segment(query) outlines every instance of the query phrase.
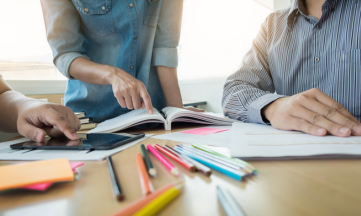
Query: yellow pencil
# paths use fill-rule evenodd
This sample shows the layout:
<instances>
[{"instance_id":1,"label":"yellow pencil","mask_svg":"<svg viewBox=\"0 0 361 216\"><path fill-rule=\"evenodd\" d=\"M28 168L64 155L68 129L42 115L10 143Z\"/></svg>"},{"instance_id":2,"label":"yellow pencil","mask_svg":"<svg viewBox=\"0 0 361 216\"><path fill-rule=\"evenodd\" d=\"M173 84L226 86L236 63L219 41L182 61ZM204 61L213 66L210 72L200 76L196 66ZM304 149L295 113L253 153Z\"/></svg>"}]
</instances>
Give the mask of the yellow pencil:
<instances>
[{"instance_id":1,"label":"yellow pencil","mask_svg":"<svg viewBox=\"0 0 361 216\"><path fill-rule=\"evenodd\" d=\"M178 185L171 188L162 194L157 197L157 198L140 210L133 215L135 216L149 216L154 215L163 208L175 198L179 194L181 186L183 185Z\"/></svg>"}]
</instances>

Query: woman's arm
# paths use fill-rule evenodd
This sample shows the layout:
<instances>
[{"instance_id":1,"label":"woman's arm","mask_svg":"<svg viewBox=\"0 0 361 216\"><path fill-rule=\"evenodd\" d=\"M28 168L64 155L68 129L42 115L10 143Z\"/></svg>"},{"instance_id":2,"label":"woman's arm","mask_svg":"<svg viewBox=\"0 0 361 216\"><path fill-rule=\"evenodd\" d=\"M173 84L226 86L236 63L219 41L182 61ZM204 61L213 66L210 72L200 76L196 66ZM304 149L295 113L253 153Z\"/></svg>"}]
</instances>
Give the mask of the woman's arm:
<instances>
[{"instance_id":1,"label":"woman's arm","mask_svg":"<svg viewBox=\"0 0 361 216\"><path fill-rule=\"evenodd\" d=\"M156 66L156 70L161 84L166 101L167 106L169 106L183 108L183 104L177 76L177 68L173 68L162 66Z\"/></svg>"},{"instance_id":2,"label":"woman's arm","mask_svg":"<svg viewBox=\"0 0 361 216\"><path fill-rule=\"evenodd\" d=\"M156 69L161 85L166 101L166 105L169 106L187 109L188 110L198 112L205 112L203 111L205 110L192 107L183 107L183 103L181 94L178 82L177 73L177 68L173 68L161 66L156 66Z\"/></svg>"},{"instance_id":3,"label":"woman's arm","mask_svg":"<svg viewBox=\"0 0 361 216\"><path fill-rule=\"evenodd\" d=\"M61 136L64 134L70 139L79 139L78 135L75 132L80 128L80 124L79 120L72 111L68 108L60 105L40 102L39 100L28 98L18 92L12 90L10 86L0 77L0 130L7 132L18 132L26 137L39 142L43 141L45 137L45 132L50 136L54 137Z\"/></svg>"},{"instance_id":4,"label":"woman's arm","mask_svg":"<svg viewBox=\"0 0 361 216\"><path fill-rule=\"evenodd\" d=\"M85 58L80 57L75 59L70 65L69 70L69 74L70 76L87 83L103 85L112 85L114 95L121 107L131 109L135 109L146 108L149 114L153 114L153 108L150 97L143 82L138 80L123 70L119 68L107 65L104 65L93 62ZM142 98L143 100L139 99Z\"/></svg>"}]
</instances>

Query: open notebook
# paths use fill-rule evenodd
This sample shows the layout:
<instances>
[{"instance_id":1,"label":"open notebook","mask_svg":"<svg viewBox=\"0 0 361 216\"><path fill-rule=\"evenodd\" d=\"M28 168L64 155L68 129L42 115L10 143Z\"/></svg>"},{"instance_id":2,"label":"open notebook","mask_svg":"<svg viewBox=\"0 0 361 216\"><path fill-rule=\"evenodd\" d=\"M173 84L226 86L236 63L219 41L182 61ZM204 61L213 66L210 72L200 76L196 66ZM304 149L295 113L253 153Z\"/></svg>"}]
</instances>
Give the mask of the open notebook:
<instances>
[{"instance_id":1,"label":"open notebook","mask_svg":"<svg viewBox=\"0 0 361 216\"><path fill-rule=\"evenodd\" d=\"M121 130L142 124L147 123L164 123L165 130L171 130L171 122L187 122L203 124L226 125L231 125L235 120L230 119L219 116L213 113L202 113L190 111L184 109L172 107L167 107L159 111L154 108L154 115L149 115L145 109L134 110L130 112L108 120L98 124L96 128L87 133L109 133Z\"/></svg>"},{"instance_id":2,"label":"open notebook","mask_svg":"<svg viewBox=\"0 0 361 216\"><path fill-rule=\"evenodd\" d=\"M231 153L232 157L236 157L249 160L292 159L318 159L341 158L361 158L361 136L339 137L328 135L323 137L311 135L295 131L284 131L276 129L271 126L266 125L243 123L244 124L234 123L232 126L232 134Z\"/></svg>"}]
</instances>

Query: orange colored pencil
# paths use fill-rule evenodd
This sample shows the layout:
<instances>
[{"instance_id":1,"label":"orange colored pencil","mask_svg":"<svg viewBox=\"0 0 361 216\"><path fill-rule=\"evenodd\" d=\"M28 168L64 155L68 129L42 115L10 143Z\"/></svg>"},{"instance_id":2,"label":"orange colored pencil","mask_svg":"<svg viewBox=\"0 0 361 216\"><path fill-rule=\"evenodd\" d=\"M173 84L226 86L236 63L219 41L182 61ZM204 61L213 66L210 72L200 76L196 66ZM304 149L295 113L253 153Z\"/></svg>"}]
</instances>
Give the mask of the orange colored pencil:
<instances>
[{"instance_id":1,"label":"orange colored pencil","mask_svg":"<svg viewBox=\"0 0 361 216\"><path fill-rule=\"evenodd\" d=\"M152 201L160 195L162 194L174 186L173 184L169 184L165 186L164 187L157 190L153 193L141 199L136 201L130 205L126 208L119 211L112 215L113 216L130 216L132 215L141 209Z\"/></svg>"},{"instance_id":2,"label":"orange colored pencil","mask_svg":"<svg viewBox=\"0 0 361 216\"><path fill-rule=\"evenodd\" d=\"M149 178L146 167L145 166L142 156L139 152L136 156L138 168L140 176L140 180L144 195L146 195L151 194L154 190L154 189Z\"/></svg>"}]
</instances>

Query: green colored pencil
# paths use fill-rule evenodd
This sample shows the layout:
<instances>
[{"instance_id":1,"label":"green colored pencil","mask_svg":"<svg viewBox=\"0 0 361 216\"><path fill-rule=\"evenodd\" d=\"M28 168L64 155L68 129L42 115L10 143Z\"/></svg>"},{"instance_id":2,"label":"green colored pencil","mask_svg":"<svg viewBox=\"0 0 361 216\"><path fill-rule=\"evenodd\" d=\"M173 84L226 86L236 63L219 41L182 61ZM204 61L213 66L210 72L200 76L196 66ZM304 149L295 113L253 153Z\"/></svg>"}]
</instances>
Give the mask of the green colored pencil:
<instances>
[{"instance_id":1,"label":"green colored pencil","mask_svg":"<svg viewBox=\"0 0 361 216\"><path fill-rule=\"evenodd\" d=\"M209 153L215 155L222 157L226 159L228 159L238 163L243 166L245 166L252 172L258 172L258 170L250 164L244 161L237 158L235 158L229 157L213 150L209 148L204 145L198 143L192 142L191 145L196 148Z\"/></svg>"},{"instance_id":2,"label":"green colored pencil","mask_svg":"<svg viewBox=\"0 0 361 216\"><path fill-rule=\"evenodd\" d=\"M152 177L156 177L157 172L156 171L156 170L153 165L151 161L147 151L144 145L145 144L141 144L141 149L143 156L145 162L148 170L149 175Z\"/></svg>"}]
</instances>

